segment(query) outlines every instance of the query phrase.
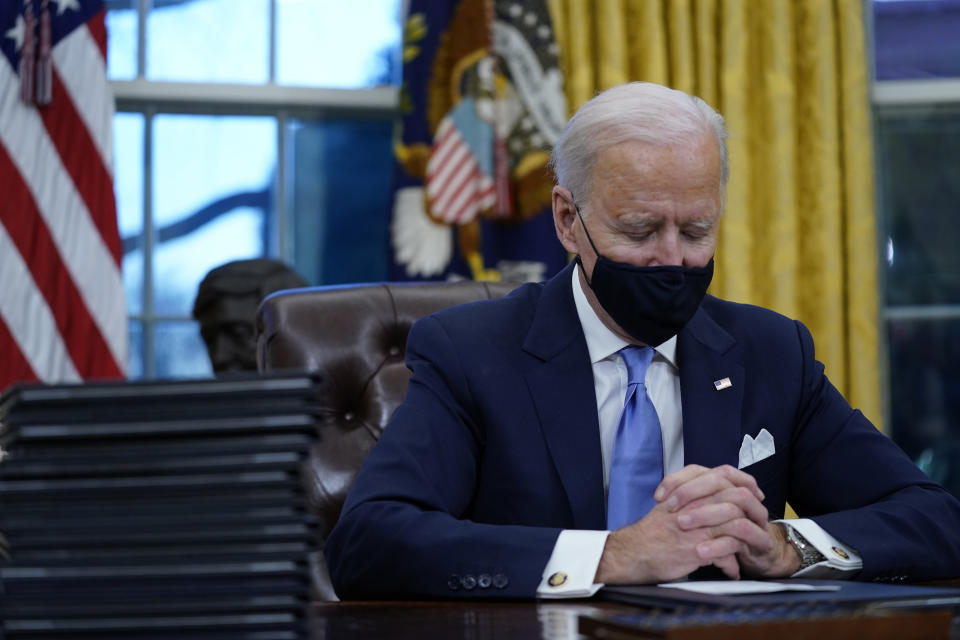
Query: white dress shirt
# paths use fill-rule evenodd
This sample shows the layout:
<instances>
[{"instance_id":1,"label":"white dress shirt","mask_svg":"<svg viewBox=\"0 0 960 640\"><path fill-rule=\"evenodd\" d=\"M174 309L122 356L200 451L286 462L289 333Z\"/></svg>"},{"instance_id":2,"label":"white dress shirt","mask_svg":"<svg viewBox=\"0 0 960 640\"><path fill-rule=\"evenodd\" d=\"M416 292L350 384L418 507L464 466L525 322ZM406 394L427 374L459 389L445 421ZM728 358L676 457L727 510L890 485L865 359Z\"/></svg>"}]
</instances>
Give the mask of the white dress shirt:
<instances>
[{"instance_id":1,"label":"white dress shirt","mask_svg":"<svg viewBox=\"0 0 960 640\"><path fill-rule=\"evenodd\" d=\"M578 265L572 271L572 288L577 311L584 334L592 367L598 411L605 496L608 486L613 444L628 385L627 370L619 351L629 344L606 327L590 305L580 283ZM588 597L604 585L593 582L609 531L563 530L560 535L545 569L537 593L538 597L553 598ZM660 420L665 476L684 467L681 393L679 373L676 358L676 335L655 348L655 354L645 376L645 386ZM863 565L854 551L843 545L811 520L789 520L791 525L828 559L796 574L836 578L851 574ZM850 558L841 562L834 561L831 547L841 547Z\"/></svg>"}]
</instances>

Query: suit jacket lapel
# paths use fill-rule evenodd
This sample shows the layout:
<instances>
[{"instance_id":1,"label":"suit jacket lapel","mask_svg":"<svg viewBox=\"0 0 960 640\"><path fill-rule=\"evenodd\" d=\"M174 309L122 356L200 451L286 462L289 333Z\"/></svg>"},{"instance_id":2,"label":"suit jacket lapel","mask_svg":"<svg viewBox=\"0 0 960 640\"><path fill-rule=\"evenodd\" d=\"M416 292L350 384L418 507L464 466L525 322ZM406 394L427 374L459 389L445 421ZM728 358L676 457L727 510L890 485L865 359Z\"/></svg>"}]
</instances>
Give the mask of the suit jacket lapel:
<instances>
[{"instance_id":1,"label":"suit jacket lapel","mask_svg":"<svg viewBox=\"0 0 960 640\"><path fill-rule=\"evenodd\" d=\"M539 360L525 373L526 381L538 414L546 443L570 503L575 529L602 529L605 525L605 514L602 463L593 375L586 343L573 300L570 265L544 286L523 349Z\"/></svg>"},{"instance_id":2,"label":"suit jacket lapel","mask_svg":"<svg viewBox=\"0 0 960 640\"><path fill-rule=\"evenodd\" d=\"M723 329L701 307L678 337L678 364L680 376L683 425L684 464L698 464L708 467L731 463L735 468L738 463L741 432L741 410L745 384L744 371L734 339ZM732 386L718 390L714 382L728 377Z\"/></svg>"}]
</instances>

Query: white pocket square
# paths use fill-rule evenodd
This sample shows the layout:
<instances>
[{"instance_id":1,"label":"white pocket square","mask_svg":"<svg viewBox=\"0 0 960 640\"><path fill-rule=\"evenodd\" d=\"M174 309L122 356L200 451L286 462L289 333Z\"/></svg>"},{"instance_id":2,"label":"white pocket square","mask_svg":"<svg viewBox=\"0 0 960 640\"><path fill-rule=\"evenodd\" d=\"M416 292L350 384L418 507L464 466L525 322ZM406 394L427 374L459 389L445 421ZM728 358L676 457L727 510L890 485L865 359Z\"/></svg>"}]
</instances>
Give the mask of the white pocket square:
<instances>
[{"instance_id":1,"label":"white pocket square","mask_svg":"<svg viewBox=\"0 0 960 640\"><path fill-rule=\"evenodd\" d=\"M743 468L761 461L766 458L772 456L775 452L774 440L772 435L763 427L755 439L749 435L745 435L739 451L739 457L738 470Z\"/></svg>"}]
</instances>

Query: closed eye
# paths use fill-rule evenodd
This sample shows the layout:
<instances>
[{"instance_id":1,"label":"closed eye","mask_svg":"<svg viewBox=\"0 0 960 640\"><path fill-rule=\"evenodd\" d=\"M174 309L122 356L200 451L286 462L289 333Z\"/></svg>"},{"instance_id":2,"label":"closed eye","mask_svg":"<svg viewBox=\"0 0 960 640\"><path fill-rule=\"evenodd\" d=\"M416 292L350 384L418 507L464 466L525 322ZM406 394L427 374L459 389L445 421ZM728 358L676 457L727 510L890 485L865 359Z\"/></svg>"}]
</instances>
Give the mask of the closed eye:
<instances>
[{"instance_id":1,"label":"closed eye","mask_svg":"<svg viewBox=\"0 0 960 640\"><path fill-rule=\"evenodd\" d=\"M651 238L655 233L656 229L648 229L640 231L631 231L627 236L631 241L638 242L642 242L647 240Z\"/></svg>"},{"instance_id":2,"label":"closed eye","mask_svg":"<svg viewBox=\"0 0 960 640\"><path fill-rule=\"evenodd\" d=\"M637 223L633 223L622 230L623 235L632 241L639 242L647 240L656 235L659 230L663 226L662 222L653 220L647 220Z\"/></svg>"},{"instance_id":3,"label":"closed eye","mask_svg":"<svg viewBox=\"0 0 960 640\"><path fill-rule=\"evenodd\" d=\"M703 223L684 226L681 232L686 238L696 241L705 239L709 237L713 229L713 223Z\"/></svg>"}]
</instances>

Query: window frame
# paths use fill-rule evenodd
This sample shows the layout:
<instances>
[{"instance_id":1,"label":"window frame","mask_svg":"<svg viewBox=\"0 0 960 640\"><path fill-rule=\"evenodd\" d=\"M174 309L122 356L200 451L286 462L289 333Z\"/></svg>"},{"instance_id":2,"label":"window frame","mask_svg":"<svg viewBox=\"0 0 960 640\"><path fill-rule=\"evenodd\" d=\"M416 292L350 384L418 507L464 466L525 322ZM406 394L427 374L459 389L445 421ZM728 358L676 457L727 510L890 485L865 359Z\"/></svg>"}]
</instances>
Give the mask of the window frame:
<instances>
[{"instance_id":1,"label":"window frame","mask_svg":"<svg viewBox=\"0 0 960 640\"><path fill-rule=\"evenodd\" d=\"M157 323L191 321L189 317L156 314L154 310L153 256L155 251L156 231L154 223L152 162L153 148L153 118L160 114L267 116L275 118L277 125L277 163L274 186L276 196L271 246L266 249L269 256L291 263L295 252L292 214L286 200L286 185L290 159L286 152L287 125L293 119L315 120L339 118L364 119L394 119L398 111L399 87L391 86L357 89L305 87L276 84L277 41L276 36L277 0L269 0L268 43L268 81L263 84L206 83L153 81L146 78L146 50L147 16L152 7L152 0L136 0L128 10L137 10L137 57L135 78L125 80L110 80L117 112L141 114L144 118L141 169L143 173L141 247L143 252L142 297L139 314L128 314L128 321L141 323L143 343L142 379L153 379L156 375L155 327Z\"/></svg>"},{"instance_id":2,"label":"window frame","mask_svg":"<svg viewBox=\"0 0 960 640\"><path fill-rule=\"evenodd\" d=\"M906 320L947 320L960 318L960 304L920 305L887 305L886 287L887 239L884 232L888 225L885 216L884 196L879 174L881 163L879 145L874 144L874 154L876 237L878 261L878 338L882 380L883 423L887 433L892 435L893 411L889 389L891 383L889 330L891 322ZM933 108L947 106L960 110L960 78L915 79L907 80L878 80L871 70L871 103L875 133L879 119L919 108ZM872 13L869 6L865 12L868 24L868 33L872 40ZM869 42L869 51L873 52L873 43Z\"/></svg>"}]
</instances>

